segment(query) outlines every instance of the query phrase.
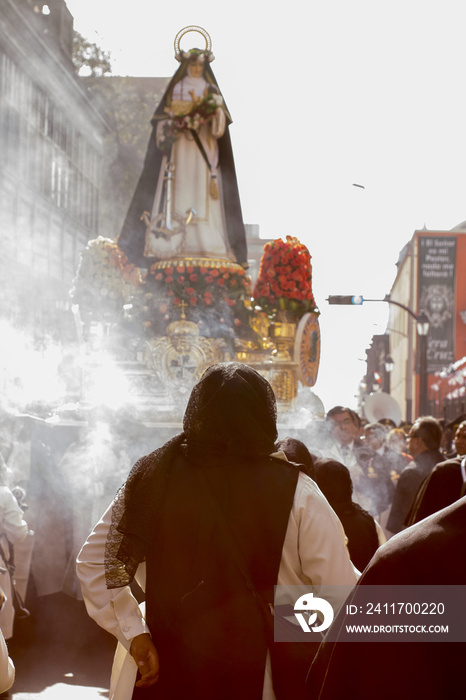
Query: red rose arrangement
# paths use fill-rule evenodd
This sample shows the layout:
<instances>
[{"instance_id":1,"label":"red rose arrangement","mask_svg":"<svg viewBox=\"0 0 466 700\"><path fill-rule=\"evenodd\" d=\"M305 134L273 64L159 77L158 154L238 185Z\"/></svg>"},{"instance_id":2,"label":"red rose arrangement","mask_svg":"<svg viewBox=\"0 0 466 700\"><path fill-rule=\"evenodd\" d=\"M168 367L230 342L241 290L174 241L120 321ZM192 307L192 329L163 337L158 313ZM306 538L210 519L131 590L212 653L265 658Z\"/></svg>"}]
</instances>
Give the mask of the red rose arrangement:
<instances>
[{"instance_id":1,"label":"red rose arrangement","mask_svg":"<svg viewBox=\"0 0 466 700\"><path fill-rule=\"evenodd\" d=\"M251 297L251 281L241 266L234 264L209 266L181 261L178 265L170 264L163 266L156 264L150 269L146 282L146 301L149 305L150 318L155 321L154 315L161 315L167 321L179 317L179 312L173 315L174 307L179 307L182 302L192 309L202 312L217 310L223 316L222 309L230 308L232 315L235 319L234 324L238 325L237 317L242 315L243 299Z\"/></svg>"},{"instance_id":2,"label":"red rose arrangement","mask_svg":"<svg viewBox=\"0 0 466 700\"><path fill-rule=\"evenodd\" d=\"M296 237L286 236L286 241L279 239L265 244L257 280L254 287L253 296L256 305L262 309L270 316L275 316L278 311L289 311L297 321L305 313L311 311L317 311L312 289L312 276L311 257L307 248Z\"/></svg>"}]
</instances>

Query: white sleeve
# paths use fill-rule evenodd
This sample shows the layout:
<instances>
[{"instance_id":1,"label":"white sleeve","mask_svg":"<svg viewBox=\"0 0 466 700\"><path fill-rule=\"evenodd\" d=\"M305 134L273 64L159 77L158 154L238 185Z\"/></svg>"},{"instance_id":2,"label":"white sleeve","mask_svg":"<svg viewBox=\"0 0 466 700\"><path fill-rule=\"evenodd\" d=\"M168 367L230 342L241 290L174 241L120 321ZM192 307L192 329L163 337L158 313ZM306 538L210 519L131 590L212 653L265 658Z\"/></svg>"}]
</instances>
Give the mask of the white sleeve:
<instances>
[{"instance_id":1,"label":"white sleeve","mask_svg":"<svg viewBox=\"0 0 466 700\"><path fill-rule=\"evenodd\" d=\"M0 530L13 545L21 542L26 538L28 530L28 526L23 517L23 512L18 503L14 495L8 487L1 487L1 519Z\"/></svg>"},{"instance_id":2,"label":"white sleeve","mask_svg":"<svg viewBox=\"0 0 466 700\"><path fill-rule=\"evenodd\" d=\"M222 108L220 107L213 116L211 124L213 138L219 139L224 134L226 125L226 119L225 114Z\"/></svg>"},{"instance_id":3,"label":"white sleeve","mask_svg":"<svg viewBox=\"0 0 466 700\"><path fill-rule=\"evenodd\" d=\"M379 522L375 519L374 520L377 534L378 542L379 547L387 541L387 538L383 529Z\"/></svg>"},{"instance_id":4,"label":"white sleeve","mask_svg":"<svg viewBox=\"0 0 466 700\"><path fill-rule=\"evenodd\" d=\"M125 648L129 649L132 640L136 635L150 632L136 600L132 594L129 586L112 589L106 588L104 558L107 536L111 521L112 504L92 532L77 557L77 574L80 581L84 600L88 614L104 629L114 635Z\"/></svg>"},{"instance_id":5,"label":"white sleeve","mask_svg":"<svg viewBox=\"0 0 466 700\"><path fill-rule=\"evenodd\" d=\"M0 691L1 695L11 688L15 679L15 668L13 663L8 654L7 646L2 632L0 630Z\"/></svg>"},{"instance_id":6,"label":"white sleeve","mask_svg":"<svg viewBox=\"0 0 466 700\"><path fill-rule=\"evenodd\" d=\"M333 594L329 596L327 587L325 598L333 598L338 605L342 604L359 577L359 572L351 562L346 545L346 537L341 523L326 499L312 479L300 473L285 538L278 580L278 584L288 586L311 585L317 596L322 586L332 587Z\"/></svg>"}]
</instances>

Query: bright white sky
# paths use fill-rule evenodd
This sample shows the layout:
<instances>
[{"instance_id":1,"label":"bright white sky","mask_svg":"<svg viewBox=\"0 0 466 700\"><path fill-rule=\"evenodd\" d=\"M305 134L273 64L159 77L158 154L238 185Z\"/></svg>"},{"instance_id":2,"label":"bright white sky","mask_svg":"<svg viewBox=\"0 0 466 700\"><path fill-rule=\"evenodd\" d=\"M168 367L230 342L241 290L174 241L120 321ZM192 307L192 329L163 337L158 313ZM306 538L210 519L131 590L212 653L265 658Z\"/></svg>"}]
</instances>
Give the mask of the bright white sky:
<instances>
[{"instance_id":1,"label":"bright white sky","mask_svg":"<svg viewBox=\"0 0 466 700\"><path fill-rule=\"evenodd\" d=\"M330 307L325 300L329 294L362 294L368 298L381 298L392 288L399 252L417 228L448 230L466 219L465 106L464 0L393 0L389 3L378 0L288 0L277 5L265 0L237 0L233 3L204 0L157 3L149 0L66 0L78 32L112 54L114 75L171 76L177 68L172 41L179 30L188 25L200 25L210 33L216 59L212 66L234 121L231 133L245 223L259 224L262 237L296 236L307 245L312 255L314 293L321 312L322 354L319 376L313 391L322 399L326 410L339 403L356 407L357 386L365 371L365 351L373 334L384 333L388 318L388 304L367 304L362 307ZM198 34L185 35L181 48L205 45Z\"/></svg>"}]
</instances>

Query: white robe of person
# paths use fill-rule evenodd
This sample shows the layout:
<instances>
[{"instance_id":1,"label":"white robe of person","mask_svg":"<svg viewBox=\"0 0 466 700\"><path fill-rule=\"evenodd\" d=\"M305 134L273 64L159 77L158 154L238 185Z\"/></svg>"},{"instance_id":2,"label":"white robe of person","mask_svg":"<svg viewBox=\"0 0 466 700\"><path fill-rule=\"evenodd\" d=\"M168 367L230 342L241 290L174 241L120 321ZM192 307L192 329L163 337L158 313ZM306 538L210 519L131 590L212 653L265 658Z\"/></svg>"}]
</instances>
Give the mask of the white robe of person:
<instances>
[{"instance_id":1,"label":"white robe of person","mask_svg":"<svg viewBox=\"0 0 466 700\"><path fill-rule=\"evenodd\" d=\"M0 630L0 692L2 695L11 688L15 679L15 667L13 661L9 656L7 646L2 632Z\"/></svg>"},{"instance_id":2,"label":"white robe of person","mask_svg":"<svg viewBox=\"0 0 466 700\"><path fill-rule=\"evenodd\" d=\"M187 130L180 133L173 145L169 156L164 156L155 195L151 217L151 222L164 207L161 201L165 167L170 160L175 167L171 214L185 221L190 211L194 209L194 214L190 222L186 227L187 234L185 242L181 249L177 250L177 235L170 240L160 237L153 241L153 246L163 254L159 257L168 257L168 252L173 253L172 257L189 257L198 256L234 260L228 241L223 203L222 180L217 139L223 135L226 127L226 118L223 110L220 106L209 121L200 127L197 134L206 154L211 168L210 170L191 132ZM171 108L174 114L188 114L193 105L191 93L197 98L204 96L209 85L203 77L195 77L187 75L174 86L173 91ZM211 175L216 178L219 194L217 199L213 198L210 192ZM156 138L159 145L165 120L161 120L157 127ZM219 102L223 99L216 94L216 98Z\"/></svg>"},{"instance_id":3,"label":"white robe of person","mask_svg":"<svg viewBox=\"0 0 466 700\"><path fill-rule=\"evenodd\" d=\"M2 485L0 487L0 541L2 549L7 559L9 554L8 542L14 545L23 542L26 538L28 534L28 526L23 517L23 513L15 497L9 487ZM7 563L0 554L0 586L6 597L5 603L0 611L0 628L6 641L13 636L13 627L15 614L13 602L13 595L11 578L7 568Z\"/></svg>"},{"instance_id":4,"label":"white robe of person","mask_svg":"<svg viewBox=\"0 0 466 700\"><path fill-rule=\"evenodd\" d=\"M332 598L327 593L327 598L337 609L344 601L349 591L355 584L360 574L351 562L346 545L346 537L341 523L314 481L300 472L282 551L277 584L281 589L293 587L311 586L316 595L325 587L332 587ZM77 563L77 575L81 582L84 600L88 613L98 624L116 637L118 641L111 677L109 700L131 700L138 667L129 652L132 638L149 630L144 618L144 607L138 605L128 586L123 588L107 589L105 581L105 545L111 521L111 506L89 537L78 556ZM268 656L265 672L262 700L275 700L272 682L270 660ZM142 589L145 585L145 562L137 569L136 580ZM276 604L293 603L295 601L276 597ZM273 455L286 459L283 453Z\"/></svg>"}]
</instances>

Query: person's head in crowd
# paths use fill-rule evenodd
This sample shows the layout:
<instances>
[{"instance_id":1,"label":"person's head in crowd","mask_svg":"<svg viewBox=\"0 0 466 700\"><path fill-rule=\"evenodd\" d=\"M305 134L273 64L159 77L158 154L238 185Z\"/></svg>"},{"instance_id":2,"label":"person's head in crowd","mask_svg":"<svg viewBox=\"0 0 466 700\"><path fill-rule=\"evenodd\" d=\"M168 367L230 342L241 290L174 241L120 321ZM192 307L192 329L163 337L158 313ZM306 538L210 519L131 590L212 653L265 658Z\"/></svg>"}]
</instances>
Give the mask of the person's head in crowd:
<instances>
[{"instance_id":1,"label":"person's head in crowd","mask_svg":"<svg viewBox=\"0 0 466 700\"><path fill-rule=\"evenodd\" d=\"M400 428L394 428L387 433L386 439L386 443L389 448L401 453L406 453L407 449L407 443L405 431Z\"/></svg>"},{"instance_id":2,"label":"person's head in crowd","mask_svg":"<svg viewBox=\"0 0 466 700\"><path fill-rule=\"evenodd\" d=\"M408 452L414 458L425 451L432 450L438 450L441 443L443 432L438 420L431 416L426 416L416 419L412 426L408 435Z\"/></svg>"},{"instance_id":3,"label":"person's head in crowd","mask_svg":"<svg viewBox=\"0 0 466 700\"><path fill-rule=\"evenodd\" d=\"M352 501L353 486L349 470L346 466L334 459L319 458L314 461L314 479L334 510L338 513L339 508L350 504Z\"/></svg>"},{"instance_id":4,"label":"person's head in crowd","mask_svg":"<svg viewBox=\"0 0 466 700\"><path fill-rule=\"evenodd\" d=\"M399 428L405 433L406 439L412 426L412 424L413 423L405 421L407 422L402 422L399 426Z\"/></svg>"},{"instance_id":5,"label":"person's head in crowd","mask_svg":"<svg viewBox=\"0 0 466 700\"><path fill-rule=\"evenodd\" d=\"M466 455L466 421L462 421L458 426L455 432L454 441L454 445L456 452L460 457Z\"/></svg>"},{"instance_id":6,"label":"person's head in crowd","mask_svg":"<svg viewBox=\"0 0 466 700\"><path fill-rule=\"evenodd\" d=\"M358 414L350 408L341 406L336 406L329 410L326 416L326 420L330 426L332 434L336 441L342 445L350 445L354 440L358 440L360 435L361 423Z\"/></svg>"},{"instance_id":7,"label":"person's head in crowd","mask_svg":"<svg viewBox=\"0 0 466 700\"><path fill-rule=\"evenodd\" d=\"M284 453L289 461L305 466L304 472L313 479L314 465L314 460L306 445L298 439L290 437L288 437L281 440L276 443L276 450Z\"/></svg>"},{"instance_id":8,"label":"person's head in crowd","mask_svg":"<svg viewBox=\"0 0 466 700\"><path fill-rule=\"evenodd\" d=\"M274 452L277 437L276 420L277 415L275 395L268 381L251 367L238 362L225 362L210 366L192 390L183 419L183 428L185 437L189 445L189 451L193 453L200 449L211 454L223 455L224 459L248 455L253 458Z\"/></svg>"},{"instance_id":9,"label":"person's head in crowd","mask_svg":"<svg viewBox=\"0 0 466 700\"><path fill-rule=\"evenodd\" d=\"M376 527L373 517L357 503L352 500L353 488L352 480L348 468L336 460L317 457L314 461L314 480L339 518L342 524L348 539L348 549L352 562L360 571L364 569L377 549L379 544Z\"/></svg>"},{"instance_id":10,"label":"person's head in crowd","mask_svg":"<svg viewBox=\"0 0 466 700\"><path fill-rule=\"evenodd\" d=\"M381 424L376 422L366 424L363 429L363 434L366 442L368 446L372 449L376 451L382 447L386 444L386 439L387 433L385 428Z\"/></svg>"},{"instance_id":11,"label":"person's head in crowd","mask_svg":"<svg viewBox=\"0 0 466 700\"><path fill-rule=\"evenodd\" d=\"M384 426L387 431L393 429L397 427L396 422L389 418L383 418L378 421L380 425Z\"/></svg>"}]
</instances>

